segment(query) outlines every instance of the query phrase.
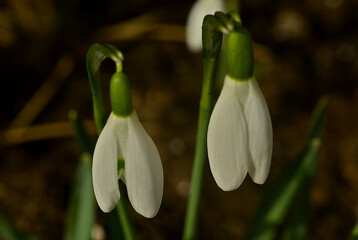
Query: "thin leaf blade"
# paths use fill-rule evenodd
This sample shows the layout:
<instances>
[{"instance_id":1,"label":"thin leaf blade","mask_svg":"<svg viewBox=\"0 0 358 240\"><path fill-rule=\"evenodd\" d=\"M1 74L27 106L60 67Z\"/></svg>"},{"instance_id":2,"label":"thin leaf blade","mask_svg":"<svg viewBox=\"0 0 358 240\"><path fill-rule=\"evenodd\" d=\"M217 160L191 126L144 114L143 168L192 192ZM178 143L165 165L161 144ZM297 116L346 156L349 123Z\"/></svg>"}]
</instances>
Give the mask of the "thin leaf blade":
<instances>
[{"instance_id":1,"label":"thin leaf blade","mask_svg":"<svg viewBox=\"0 0 358 240\"><path fill-rule=\"evenodd\" d=\"M324 126L324 118L326 111L327 101L323 99L318 103L312 116L311 126L305 146L297 156L281 173L275 180L264 196L260 205L248 229L244 238L246 240L268 240L276 238L277 232L294 200L301 191L306 192L310 187L314 176L322 139ZM301 227L305 224L303 220L299 222ZM302 236L305 236L305 231L303 226ZM300 218L305 219L304 214ZM300 229L291 229L297 231Z\"/></svg>"},{"instance_id":2,"label":"thin leaf blade","mask_svg":"<svg viewBox=\"0 0 358 240\"><path fill-rule=\"evenodd\" d=\"M94 222L95 210L95 201L92 184L91 167L91 155L84 153L81 157L76 176L75 184L71 194L67 216L65 228L64 239L67 240L86 240L90 239L92 227Z\"/></svg>"}]
</instances>

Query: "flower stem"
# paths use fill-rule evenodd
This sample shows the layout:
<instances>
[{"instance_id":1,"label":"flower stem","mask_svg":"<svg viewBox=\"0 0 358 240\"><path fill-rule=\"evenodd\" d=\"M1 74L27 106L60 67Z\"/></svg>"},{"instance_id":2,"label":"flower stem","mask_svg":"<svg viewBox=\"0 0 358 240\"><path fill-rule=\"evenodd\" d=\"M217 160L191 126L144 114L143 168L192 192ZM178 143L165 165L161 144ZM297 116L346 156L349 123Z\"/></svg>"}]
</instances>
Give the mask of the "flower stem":
<instances>
[{"instance_id":1,"label":"flower stem","mask_svg":"<svg viewBox=\"0 0 358 240\"><path fill-rule=\"evenodd\" d=\"M94 116L98 134L100 133L104 126L106 122L106 116L104 103L100 80L100 67L103 61L108 57L112 59L116 64L117 73L122 70L122 63L123 57L121 52L113 46L109 44L103 44L105 45L97 44L93 44L89 49L86 56L86 64L92 95Z\"/></svg>"},{"instance_id":2,"label":"flower stem","mask_svg":"<svg viewBox=\"0 0 358 240\"><path fill-rule=\"evenodd\" d=\"M137 239L135 233L134 228L131 221L130 220L129 212L128 211L126 198L123 196L126 196L126 194L122 194L125 192L125 188L121 182L119 185L122 195L116 208L117 211L119 216L122 229L124 237L124 239L129 240L133 240Z\"/></svg>"},{"instance_id":3,"label":"flower stem","mask_svg":"<svg viewBox=\"0 0 358 240\"><path fill-rule=\"evenodd\" d=\"M193 166L188 205L187 207L185 223L184 227L183 240L190 240L195 239L198 219L199 206L200 202L202 185L203 181L203 176L205 167L206 153L206 140L207 128L209 121L211 110L200 108L199 117L199 123L197 137L197 141Z\"/></svg>"},{"instance_id":4,"label":"flower stem","mask_svg":"<svg viewBox=\"0 0 358 240\"><path fill-rule=\"evenodd\" d=\"M183 240L190 240L195 239L198 219L199 207L203 182L203 177L207 154L207 132L209 121L213 106L213 98L212 94L216 70L219 55L221 47L222 33L217 31L213 26L207 23L206 18L203 24L203 58L204 63L203 80L202 92L200 101L199 118L197 137L195 153L192 174L189 197L185 221L183 236Z\"/></svg>"}]
</instances>

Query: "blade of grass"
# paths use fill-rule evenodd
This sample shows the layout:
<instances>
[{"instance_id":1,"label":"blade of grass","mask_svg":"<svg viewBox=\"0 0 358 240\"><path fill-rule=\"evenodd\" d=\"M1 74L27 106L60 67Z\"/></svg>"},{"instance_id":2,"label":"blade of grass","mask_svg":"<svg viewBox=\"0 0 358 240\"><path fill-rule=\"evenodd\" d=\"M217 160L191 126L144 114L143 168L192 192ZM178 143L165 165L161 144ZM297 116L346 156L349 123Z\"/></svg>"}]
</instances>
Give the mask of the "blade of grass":
<instances>
[{"instance_id":1,"label":"blade of grass","mask_svg":"<svg viewBox=\"0 0 358 240\"><path fill-rule=\"evenodd\" d=\"M70 240L74 239L79 240L86 240L90 239L92 227L94 222L95 210L95 200L92 186L91 165L91 157L87 152L81 155L80 162L78 167L74 186L71 194L64 233L64 240Z\"/></svg>"},{"instance_id":2,"label":"blade of grass","mask_svg":"<svg viewBox=\"0 0 358 240\"><path fill-rule=\"evenodd\" d=\"M324 127L324 121L326 113L326 111L328 103L328 99L327 99L323 97L318 102L312 115L310 124L309 131L306 141L308 142L313 139L317 138L321 139L323 137Z\"/></svg>"},{"instance_id":3,"label":"blade of grass","mask_svg":"<svg viewBox=\"0 0 358 240\"><path fill-rule=\"evenodd\" d=\"M79 148L81 154L86 153L93 155L92 154L94 150L94 145L92 140L86 130L83 123L75 110L71 110L68 115L70 121L72 125L73 133L74 137Z\"/></svg>"},{"instance_id":4,"label":"blade of grass","mask_svg":"<svg viewBox=\"0 0 358 240\"><path fill-rule=\"evenodd\" d=\"M265 194L261 203L248 229L244 238L245 240L249 240L253 239L258 240L266 240L275 239L278 228L281 224L286 216L287 212L302 187L303 186L309 187L315 172L318 155L320 150L322 137L323 133L324 119L327 105L327 101L323 99L318 103L312 116L311 126L306 143L303 149L294 160L279 175Z\"/></svg>"},{"instance_id":5,"label":"blade of grass","mask_svg":"<svg viewBox=\"0 0 358 240\"><path fill-rule=\"evenodd\" d=\"M4 216L0 215L0 239L9 240L38 240L38 238L30 234L23 233L16 229L15 227L9 219Z\"/></svg>"},{"instance_id":6,"label":"blade of grass","mask_svg":"<svg viewBox=\"0 0 358 240\"><path fill-rule=\"evenodd\" d=\"M15 240L20 239L20 235L11 222L6 218L2 216L0 216L0 239L4 239Z\"/></svg>"},{"instance_id":7,"label":"blade of grass","mask_svg":"<svg viewBox=\"0 0 358 240\"><path fill-rule=\"evenodd\" d=\"M287 225L284 230L282 240L302 240L306 239L308 228L309 204L309 199L311 187L313 182L314 174L316 166L312 166L311 170L312 174L311 174L304 179L289 210L289 216L290 216L287 220ZM325 110L327 105L327 99L322 98L317 105L315 110L312 116L310 131L307 137L307 142L316 138L322 138L323 135ZM322 122L322 124L315 124L319 122Z\"/></svg>"},{"instance_id":8,"label":"blade of grass","mask_svg":"<svg viewBox=\"0 0 358 240\"><path fill-rule=\"evenodd\" d=\"M86 240L90 239L92 227L94 222L95 212L95 200L92 185L91 164L92 160L90 155L93 150L93 144L86 131L83 126L82 122L75 111L69 111L69 119L72 125L74 136L79 147L81 155L77 170L73 188L71 192L67 213L64 232L63 239L68 240L76 239L81 240L81 239Z\"/></svg>"},{"instance_id":9,"label":"blade of grass","mask_svg":"<svg viewBox=\"0 0 358 240\"><path fill-rule=\"evenodd\" d=\"M287 225L284 230L282 238L284 240L302 240L306 239L308 228L307 222L308 222L309 205L309 201L310 189L311 184L307 183L298 190L298 193L295 198L288 214L289 218L287 216Z\"/></svg>"},{"instance_id":10,"label":"blade of grass","mask_svg":"<svg viewBox=\"0 0 358 240\"><path fill-rule=\"evenodd\" d=\"M349 238L347 239L350 240L358 240L358 222L357 222L353 229Z\"/></svg>"}]
</instances>

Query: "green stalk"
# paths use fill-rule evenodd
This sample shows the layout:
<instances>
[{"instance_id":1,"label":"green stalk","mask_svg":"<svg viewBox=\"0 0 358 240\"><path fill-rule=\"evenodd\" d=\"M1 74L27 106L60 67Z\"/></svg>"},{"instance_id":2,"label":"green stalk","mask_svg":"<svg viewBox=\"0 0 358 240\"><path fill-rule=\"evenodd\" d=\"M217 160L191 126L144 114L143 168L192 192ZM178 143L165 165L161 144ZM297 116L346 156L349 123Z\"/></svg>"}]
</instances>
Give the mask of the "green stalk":
<instances>
[{"instance_id":1,"label":"green stalk","mask_svg":"<svg viewBox=\"0 0 358 240\"><path fill-rule=\"evenodd\" d=\"M202 92L200 101L199 118L196 147L192 172L192 176L189 197L183 233L183 240L190 240L195 239L198 220L199 207L201 196L201 191L203 183L203 177L207 155L207 132L209 121L213 106L213 95L212 95L216 70L216 69L221 47L222 33L216 30L209 22L208 17L205 16L203 26L203 57L204 67Z\"/></svg>"},{"instance_id":2,"label":"green stalk","mask_svg":"<svg viewBox=\"0 0 358 240\"><path fill-rule=\"evenodd\" d=\"M109 44L103 44L105 45L97 44L93 44L89 49L86 56L86 65L90 84L92 93L93 105L94 117L98 133L101 132L106 122L107 116L106 118L105 108L100 80L100 67L103 61L108 57L112 59L116 64L117 73L122 70L122 64L123 56L121 52L113 46Z\"/></svg>"},{"instance_id":3,"label":"green stalk","mask_svg":"<svg viewBox=\"0 0 358 240\"><path fill-rule=\"evenodd\" d=\"M120 183L119 185L120 189L120 191L122 195L118 204L116 208L117 211L119 216L122 229L124 237L125 240L133 240L137 239L135 233L134 228L131 221L127 221L129 220L129 213L128 211L126 197L128 196L125 194L125 188L124 184Z\"/></svg>"},{"instance_id":4,"label":"green stalk","mask_svg":"<svg viewBox=\"0 0 358 240\"><path fill-rule=\"evenodd\" d=\"M122 67L122 63L123 57L121 52L113 46L109 44L99 45L101 44L95 44L90 47L87 53L86 60L86 64L93 98L94 118L96 125L98 134L100 134L104 127L106 122L106 116L102 92L100 82L100 67L102 62L108 57L112 59L116 64L116 71L121 73ZM125 197L123 197L127 195L124 194L125 190L122 188L120 189L121 197L118 204L116 208L119 216L119 221L121 225L123 232L125 240L132 240L136 239L132 222L129 214L127 208Z\"/></svg>"}]
</instances>

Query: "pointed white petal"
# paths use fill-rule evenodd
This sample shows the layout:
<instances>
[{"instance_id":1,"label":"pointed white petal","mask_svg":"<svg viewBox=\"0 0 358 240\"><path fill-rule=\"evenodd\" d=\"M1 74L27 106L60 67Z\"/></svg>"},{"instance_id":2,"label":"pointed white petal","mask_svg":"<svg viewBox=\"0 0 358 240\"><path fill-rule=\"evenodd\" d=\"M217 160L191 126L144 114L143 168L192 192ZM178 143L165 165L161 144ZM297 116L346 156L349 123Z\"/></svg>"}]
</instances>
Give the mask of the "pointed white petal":
<instances>
[{"instance_id":1,"label":"pointed white petal","mask_svg":"<svg viewBox=\"0 0 358 240\"><path fill-rule=\"evenodd\" d=\"M213 14L217 11L225 12L225 6L223 0L199 0L194 3L191 9L188 16L186 32L186 37L187 45L190 51L195 52L200 52L202 48L202 33L201 29L204 17L208 14Z\"/></svg>"},{"instance_id":2,"label":"pointed white petal","mask_svg":"<svg viewBox=\"0 0 358 240\"><path fill-rule=\"evenodd\" d=\"M262 184L264 183L268 175L270 167L271 161L273 142L272 130L272 126L269 111L266 102L257 82L255 78L249 80L250 89L248 98L245 107L245 115L247 123L248 131L249 147L251 158L249 165L249 173L255 183Z\"/></svg>"},{"instance_id":3,"label":"pointed white petal","mask_svg":"<svg viewBox=\"0 0 358 240\"><path fill-rule=\"evenodd\" d=\"M138 119L137 115L134 111L131 116L128 117L128 137L125 148L123 152L125 156L125 176L128 195L130 201L134 209L144 217L151 218L155 216L159 210L161 204L163 193L163 171L160 157L157 149L154 143L144 129Z\"/></svg>"},{"instance_id":4,"label":"pointed white petal","mask_svg":"<svg viewBox=\"0 0 358 240\"><path fill-rule=\"evenodd\" d=\"M248 155L247 132L242 108L237 97L235 88L226 80L222 91L213 111L209 122L207 139L208 155L211 171L218 186L225 191L233 190L239 187L246 176L247 170Z\"/></svg>"},{"instance_id":5,"label":"pointed white petal","mask_svg":"<svg viewBox=\"0 0 358 240\"><path fill-rule=\"evenodd\" d=\"M111 114L106 124L97 141L93 157L93 167L92 171L94 191L99 206L103 212L109 212L115 207L119 200L120 194L118 184L117 159L118 144L116 138L115 134L114 129L116 122L116 117Z\"/></svg>"}]
</instances>

